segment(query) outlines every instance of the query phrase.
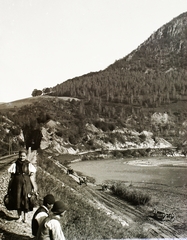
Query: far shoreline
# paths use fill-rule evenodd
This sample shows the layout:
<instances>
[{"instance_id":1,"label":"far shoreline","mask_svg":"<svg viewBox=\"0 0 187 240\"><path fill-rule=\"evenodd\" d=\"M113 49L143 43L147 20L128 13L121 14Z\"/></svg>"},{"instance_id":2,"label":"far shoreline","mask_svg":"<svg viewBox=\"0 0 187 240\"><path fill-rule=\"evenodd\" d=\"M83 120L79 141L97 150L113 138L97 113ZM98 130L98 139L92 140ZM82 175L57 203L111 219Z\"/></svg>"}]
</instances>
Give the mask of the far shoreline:
<instances>
[{"instance_id":1,"label":"far shoreline","mask_svg":"<svg viewBox=\"0 0 187 240\"><path fill-rule=\"evenodd\" d=\"M156 157L147 157L142 159L142 158L130 161L129 160L126 164L137 166L148 167L146 166L151 167L157 166L164 167L187 167L187 159L183 157L180 157L182 159L179 159L179 157L166 157L161 157L164 159L156 159Z\"/></svg>"}]
</instances>

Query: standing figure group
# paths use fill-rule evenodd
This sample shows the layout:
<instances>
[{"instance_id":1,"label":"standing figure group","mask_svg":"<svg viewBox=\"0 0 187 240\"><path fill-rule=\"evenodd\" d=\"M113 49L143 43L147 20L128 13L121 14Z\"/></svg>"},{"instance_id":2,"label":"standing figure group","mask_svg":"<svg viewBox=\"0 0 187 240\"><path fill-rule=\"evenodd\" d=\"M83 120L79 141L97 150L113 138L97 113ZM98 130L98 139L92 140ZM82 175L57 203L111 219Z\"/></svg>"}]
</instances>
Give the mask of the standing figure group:
<instances>
[{"instance_id":1,"label":"standing figure group","mask_svg":"<svg viewBox=\"0 0 187 240\"><path fill-rule=\"evenodd\" d=\"M27 160L27 152L24 150L20 150L18 159L8 168L8 171L11 175L8 188L8 195L10 195L13 200L12 203L11 210L17 210L18 217L17 222L27 222L27 214L29 211L33 211L33 205L30 198L33 193L37 193L37 186L35 182L35 178L36 168L32 163ZM53 194L47 194L43 200L43 204L36 211L33 216L31 225L32 233L37 240L65 240L65 239L59 220L66 210L66 208L62 201L55 201ZM23 212L23 217L21 216Z\"/></svg>"},{"instance_id":2,"label":"standing figure group","mask_svg":"<svg viewBox=\"0 0 187 240\"><path fill-rule=\"evenodd\" d=\"M38 208L34 214L32 220L32 233L36 238L34 239L39 240L65 240L65 238L59 221L61 217L65 213L66 209L66 207L63 203L62 201L55 201L53 194L49 194L45 196L43 201L43 205Z\"/></svg>"}]
</instances>

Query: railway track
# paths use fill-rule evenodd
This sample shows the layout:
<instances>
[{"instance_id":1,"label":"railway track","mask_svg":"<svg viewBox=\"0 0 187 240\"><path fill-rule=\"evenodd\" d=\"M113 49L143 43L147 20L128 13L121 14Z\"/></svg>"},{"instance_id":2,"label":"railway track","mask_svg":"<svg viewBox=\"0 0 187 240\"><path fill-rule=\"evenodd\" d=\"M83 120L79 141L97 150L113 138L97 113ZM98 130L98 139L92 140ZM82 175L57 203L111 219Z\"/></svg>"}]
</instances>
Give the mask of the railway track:
<instances>
[{"instance_id":1,"label":"railway track","mask_svg":"<svg viewBox=\"0 0 187 240\"><path fill-rule=\"evenodd\" d=\"M180 236L174 228L172 222L168 221L158 221L153 218L150 216L150 212L144 210L140 208L136 208L135 206L130 205L124 201L119 199L114 196L109 192L104 192L100 190L96 190L92 187L90 187L86 189L94 197L99 201L107 208L111 211L129 224L129 226L135 224L141 225L146 231L147 232L149 237L154 238L176 238L183 237L185 236ZM174 219L175 223L179 223L176 219L175 221Z\"/></svg>"},{"instance_id":2,"label":"railway track","mask_svg":"<svg viewBox=\"0 0 187 240\"><path fill-rule=\"evenodd\" d=\"M4 169L4 168L9 166L12 162L14 162L17 158L15 154L11 154L13 155L8 155L0 158L0 170Z\"/></svg>"}]
</instances>

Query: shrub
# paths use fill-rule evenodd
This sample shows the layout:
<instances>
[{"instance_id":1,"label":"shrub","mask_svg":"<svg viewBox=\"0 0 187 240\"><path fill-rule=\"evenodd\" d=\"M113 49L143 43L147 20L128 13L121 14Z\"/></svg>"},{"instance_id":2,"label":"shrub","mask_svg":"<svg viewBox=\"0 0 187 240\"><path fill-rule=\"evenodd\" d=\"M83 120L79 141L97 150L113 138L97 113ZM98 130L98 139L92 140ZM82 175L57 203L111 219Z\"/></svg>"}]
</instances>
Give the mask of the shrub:
<instances>
[{"instance_id":1,"label":"shrub","mask_svg":"<svg viewBox=\"0 0 187 240\"><path fill-rule=\"evenodd\" d=\"M113 131L115 129L115 125L113 123L109 123L102 121L95 121L94 125L96 125L94 126L100 129L102 129L102 131L106 132L106 131L110 130L108 131Z\"/></svg>"},{"instance_id":2,"label":"shrub","mask_svg":"<svg viewBox=\"0 0 187 240\"><path fill-rule=\"evenodd\" d=\"M34 97L36 96L40 96L42 93L42 91L40 90L34 89L31 95Z\"/></svg>"},{"instance_id":3,"label":"shrub","mask_svg":"<svg viewBox=\"0 0 187 240\"><path fill-rule=\"evenodd\" d=\"M123 156L126 157L132 157L132 152L134 151L130 149L126 149L128 150L123 151Z\"/></svg>"},{"instance_id":4,"label":"shrub","mask_svg":"<svg viewBox=\"0 0 187 240\"><path fill-rule=\"evenodd\" d=\"M115 183L111 186L111 190L113 194L121 198L134 205L144 205L150 201L151 199L151 198L148 194L144 193L143 192L139 190L133 189L133 187L127 187L122 183Z\"/></svg>"},{"instance_id":5,"label":"shrub","mask_svg":"<svg viewBox=\"0 0 187 240\"><path fill-rule=\"evenodd\" d=\"M14 136L19 135L21 131L22 130L18 127L12 127L10 130L13 135Z\"/></svg>"},{"instance_id":6,"label":"shrub","mask_svg":"<svg viewBox=\"0 0 187 240\"><path fill-rule=\"evenodd\" d=\"M63 135L62 130L61 131L60 129L56 131L56 135L60 137L64 136Z\"/></svg>"},{"instance_id":7,"label":"shrub","mask_svg":"<svg viewBox=\"0 0 187 240\"><path fill-rule=\"evenodd\" d=\"M139 149L138 151L140 155L144 157L148 155L148 151L147 153L146 149Z\"/></svg>"},{"instance_id":8,"label":"shrub","mask_svg":"<svg viewBox=\"0 0 187 240\"><path fill-rule=\"evenodd\" d=\"M123 157L123 153L117 150L115 151L113 151L113 156L117 158L122 158Z\"/></svg>"},{"instance_id":9,"label":"shrub","mask_svg":"<svg viewBox=\"0 0 187 240\"><path fill-rule=\"evenodd\" d=\"M143 133L142 132L139 136L139 137L142 141L142 142L146 140L146 135Z\"/></svg>"},{"instance_id":10,"label":"shrub","mask_svg":"<svg viewBox=\"0 0 187 240\"><path fill-rule=\"evenodd\" d=\"M70 135L69 138L69 142L74 145L77 144L77 140L75 136L74 135Z\"/></svg>"},{"instance_id":11,"label":"shrub","mask_svg":"<svg viewBox=\"0 0 187 240\"><path fill-rule=\"evenodd\" d=\"M112 131L115 129L115 124L111 123L109 123L108 126L109 130Z\"/></svg>"}]
</instances>

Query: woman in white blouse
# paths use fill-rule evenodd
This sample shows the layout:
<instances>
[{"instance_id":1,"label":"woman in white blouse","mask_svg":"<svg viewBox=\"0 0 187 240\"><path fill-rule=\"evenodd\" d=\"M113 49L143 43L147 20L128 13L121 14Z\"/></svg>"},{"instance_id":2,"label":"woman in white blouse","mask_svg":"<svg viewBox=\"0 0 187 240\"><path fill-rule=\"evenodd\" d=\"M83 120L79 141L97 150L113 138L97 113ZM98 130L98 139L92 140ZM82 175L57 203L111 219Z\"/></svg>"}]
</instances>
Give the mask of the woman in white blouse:
<instances>
[{"instance_id":1,"label":"woman in white blouse","mask_svg":"<svg viewBox=\"0 0 187 240\"><path fill-rule=\"evenodd\" d=\"M9 185L9 189L8 191L11 196L13 200L13 210L17 210L18 216L18 221L21 222L21 221L26 222L27 220L27 214L28 212L33 210L33 206L31 206L29 199L30 195L32 191L36 191L37 193L36 185L33 180L32 176L36 173L36 169L33 164L30 163L27 159L27 153L25 150L21 150L20 152L19 150L19 158L9 167L8 171L11 175L11 179ZM21 217L22 211L23 213L23 220Z\"/></svg>"}]
</instances>

